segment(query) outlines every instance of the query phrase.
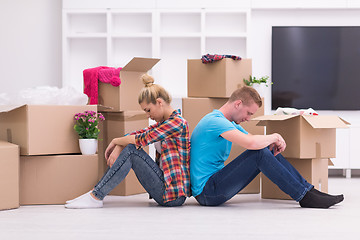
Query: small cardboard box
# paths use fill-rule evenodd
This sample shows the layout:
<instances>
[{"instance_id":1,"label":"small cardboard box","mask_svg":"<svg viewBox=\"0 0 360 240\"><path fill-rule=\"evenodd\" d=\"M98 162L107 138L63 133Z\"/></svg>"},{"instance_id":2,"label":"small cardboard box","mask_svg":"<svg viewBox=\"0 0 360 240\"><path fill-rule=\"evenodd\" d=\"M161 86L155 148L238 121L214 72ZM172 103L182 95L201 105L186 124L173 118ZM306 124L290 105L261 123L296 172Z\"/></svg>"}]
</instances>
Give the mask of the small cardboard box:
<instances>
[{"instance_id":1,"label":"small cardboard box","mask_svg":"<svg viewBox=\"0 0 360 240\"><path fill-rule=\"evenodd\" d=\"M63 204L68 200L73 199L87 192L93 188L98 181L98 155L59 155L37 156L20 156L20 205L49 204Z\"/></svg>"},{"instance_id":2,"label":"small cardboard box","mask_svg":"<svg viewBox=\"0 0 360 240\"><path fill-rule=\"evenodd\" d=\"M98 82L98 100L99 104L105 106L110 108L103 111L117 112L120 111L137 110L141 110L138 103L138 95L140 91L144 86L144 85L140 77L152 68L160 59L142 58L134 57L128 64L121 69L120 73L120 77L121 83L119 87L115 87L108 83Z\"/></svg>"},{"instance_id":3,"label":"small cardboard box","mask_svg":"<svg viewBox=\"0 0 360 240\"><path fill-rule=\"evenodd\" d=\"M103 140L99 142L98 150L99 148L99 179L103 176L107 168L108 168L104 154L107 147L111 140L117 137L121 137L128 133L145 128L149 126L149 121L146 115L143 111L126 111L124 112L103 112L104 116L106 120L99 125L100 129L100 134L99 138ZM142 186L139 182L132 168L129 173L123 181L114 189L108 195L114 195L123 196L137 194L146 192ZM148 153L148 146L143 149Z\"/></svg>"},{"instance_id":4,"label":"small cardboard box","mask_svg":"<svg viewBox=\"0 0 360 240\"><path fill-rule=\"evenodd\" d=\"M329 159L287 159L299 172L305 179L317 189L323 192L328 193L328 167ZM267 199L293 199L285 193L276 185L271 181L263 174L261 174L261 194L262 198Z\"/></svg>"},{"instance_id":5,"label":"small cardboard box","mask_svg":"<svg viewBox=\"0 0 360 240\"><path fill-rule=\"evenodd\" d=\"M235 60L227 58L211 63L205 64L199 59L188 59L188 97L229 97L234 90L244 85L243 79L249 79L249 77L252 73L252 59Z\"/></svg>"},{"instance_id":6,"label":"small cardboard box","mask_svg":"<svg viewBox=\"0 0 360 240\"><path fill-rule=\"evenodd\" d=\"M219 109L221 106L227 102L228 98L182 98L182 114L184 118L188 121L190 134L191 134L198 123L205 115L211 112L215 109ZM248 122L241 123L241 126L247 131L252 134L257 135L264 135L264 127L255 125L258 123L255 121L250 121ZM260 176L257 176L250 184L243 189L240 193L260 193ZM226 165L246 150L240 146L233 144L228 160L226 160L225 165ZM260 109L253 116L262 116L264 113L264 103Z\"/></svg>"},{"instance_id":7,"label":"small cardboard box","mask_svg":"<svg viewBox=\"0 0 360 240\"><path fill-rule=\"evenodd\" d=\"M74 114L88 110L97 111L97 106L91 105L76 106L56 105L23 105L18 107L8 106L4 106L0 107L0 140L4 140L16 144L20 146L20 155L38 155L57 154L80 153L79 145L78 141L79 137L74 129Z\"/></svg>"},{"instance_id":8,"label":"small cardboard box","mask_svg":"<svg viewBox=\"0 0 360 240\"><path fill-rule=\"evenodd\" d=\"M19 207L19 155L20 153L19 146L17 145L2 141L0 141L0 190L1 188L0 195L0 210L14 209Z\"/></svg>"},{"instance_id":9,"label":"small cardboard box","mask_svg":"<svg viewBox=\"0 0 360 240\"><path fill-rule=\"evenodd\" d=\"M347 122L336 116L316 116L294 115L269 115L265 116L257 117L252 120L259 121L258 126L266 126L266 134L279 133L284 139L287 145L285 151L282 153L285 158L302 158L306 159L315 158L332 158L336 157L336 128L347 128Z\"/></svg>"}]
</instances>

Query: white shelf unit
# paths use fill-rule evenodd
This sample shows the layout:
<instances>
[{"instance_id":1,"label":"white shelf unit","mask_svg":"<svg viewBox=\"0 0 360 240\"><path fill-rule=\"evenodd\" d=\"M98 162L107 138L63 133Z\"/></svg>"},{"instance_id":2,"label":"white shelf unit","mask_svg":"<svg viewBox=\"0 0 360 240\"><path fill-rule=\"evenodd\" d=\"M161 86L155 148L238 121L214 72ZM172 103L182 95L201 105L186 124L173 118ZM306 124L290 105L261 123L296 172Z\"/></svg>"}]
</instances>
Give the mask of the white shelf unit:
<instances>
[{"instance_id":1,"label":"white shelf unit","mask_svg":"<svg viewBox=\"0 0 360 240\"><path fill-rule=\"evenodd\" d=\"M82 70L99 66L111 66L115 67L124 66L133 56L161 58L162 59L153 69L151 73L155 76L156 82L161 84L169 90L175 100L187 96L187 59L201 58L203 54L229 54L238 55L244 58L251 58L249 37L251 31L250 27L251 11L255 9L272 9L295 8L294 4L286 5L288 1L278 1L270 4L266 1L258 0L253 0L246 4L241 1L230 1L234 5L215 2L221 6L215 6L205 1L197 5L192 1L178 3L169 1L156 0L150 1L143 1L141 9L133 3L113 0L102 2L79 0L63 0L63 55L63 86L70 85L82 92L83 86ZM337 156L333 161L335 165L332 169L343 169L347 176L351 176L351 169L360 169L360 159L357 153L358 138L360 131L360 123L347 129L337 129ZM325 9L336 7L334 4L323 1ZM354 1L349 2L344 8L359 8L359 5L349 4Z\"/></svg>"},{"instance_id":2,"label":"white shelf unit","mask_svg":"<svg viewBox=\"0 0 360 240\"><path fill-rule=\"evenodd\" d=\"M188 10L190 11L178 10L160 10L157 12L158 16L158 55L161 59L159 66L159 71L157 76L160 80L162 85L175 97L183 97L187 96L187 59L196 58L201 58L202 36L202 10L200 9Z\"/></svg>"},{"instance_id":3,"label":"white shelf unit","mask_svg":"<svg viewBox=\"0 0 360 240\"><path fill-rule=\"evenodd\" d=\"M157 82L164 86L175 97L187 97L187 59L200 59L203 54L229 54L236 55L249 59L249 44L248 40L250 21L250 9L241 8L224 10L204 9L199 8L195 9L116 9L109 8L97 9L89 9L74 8L63 8L63 86L69 85L74 87L81 92L83 88L83 80L82 73L84 69L100 66L123 67L133 56L144 57L162 58L160 62L153 68L152 72Z\"/></svg>"}]
</instances>

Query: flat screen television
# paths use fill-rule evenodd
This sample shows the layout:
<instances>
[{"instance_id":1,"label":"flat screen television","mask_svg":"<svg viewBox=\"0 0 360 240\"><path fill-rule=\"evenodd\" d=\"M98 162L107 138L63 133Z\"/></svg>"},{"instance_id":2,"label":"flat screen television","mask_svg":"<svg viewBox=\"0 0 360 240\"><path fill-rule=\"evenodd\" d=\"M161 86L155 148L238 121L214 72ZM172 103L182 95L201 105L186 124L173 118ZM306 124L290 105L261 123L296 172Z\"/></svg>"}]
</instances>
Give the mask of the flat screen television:
<instances>
[{"instance_id":1,"label":"flat screen television","mask_svg":"<svg viewBox=\"0 0 360 240\"><path fill-rule=\"evenodd\" d=\"M312 108L315 110L360 110L360 27L333 26L329 27L324 27L292 26L290 27L272 27L272 34L272 109L274 110L280 107L291 107L301 109Z\"/></svg>"}]
</instances>

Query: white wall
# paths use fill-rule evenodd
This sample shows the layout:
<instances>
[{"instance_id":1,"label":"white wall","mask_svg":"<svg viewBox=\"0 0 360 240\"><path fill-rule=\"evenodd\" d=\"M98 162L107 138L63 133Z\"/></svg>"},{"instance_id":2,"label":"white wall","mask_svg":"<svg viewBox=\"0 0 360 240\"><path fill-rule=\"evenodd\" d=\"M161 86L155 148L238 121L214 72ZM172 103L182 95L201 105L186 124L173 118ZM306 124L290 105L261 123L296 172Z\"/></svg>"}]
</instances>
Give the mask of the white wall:
<instances>
[{"instance_id":1,"label":"white wall","mask_svg":"<svg viewBox=\"0 0 360 240\"><path fill-rule=\"evenodd\" d=\"M253 61L253 75L258 76L269 75L271 78L271 36L272 26L360 26L360 10L352 9L323 9L319 10L299 9L285 9L281 10L271 9L266 10L253 10L251 17L251 47L251 54ZM350 111L346 112L336 113L351 122L360 121L360 115L358 111ZM265 113L269 114L271 110L271 88L267 89L265 105Z\"/></svg>"},{"instance_id":2,"label":"white wall","mask_svg":"<svg viewBox=\"0 0 360 240\"><path fill-rule=\"evenodd\" d=\"M0 46L0 61L1 84L0 93L5 92L12 93L20 89L45 85L61 87L62 78L61 55L61 22L62 0L0 0L0 27L1 31ZM307 9L253 9L251 16L250 56L253 60L253 76L271 75L271 26L297 25L333 25L360 26L360 9L317 9L313 10ZM269 113L271 104L270 87L266 93L265 112Z\"/></svg>"},{"instance_id":3,"label":"white wall","mask_svg":"<svg viewBox=\"0 0 360 240\"><path fill-rule=\"evenodd\" d=\"M62 5L61 0L0 0L0 27L1 31L0 44L0 71L1 75L0 82L0 93L13 93L20 89L45 85L61 87L62 70L61 65L61 17Z\"/></svg>"}]
</instances>

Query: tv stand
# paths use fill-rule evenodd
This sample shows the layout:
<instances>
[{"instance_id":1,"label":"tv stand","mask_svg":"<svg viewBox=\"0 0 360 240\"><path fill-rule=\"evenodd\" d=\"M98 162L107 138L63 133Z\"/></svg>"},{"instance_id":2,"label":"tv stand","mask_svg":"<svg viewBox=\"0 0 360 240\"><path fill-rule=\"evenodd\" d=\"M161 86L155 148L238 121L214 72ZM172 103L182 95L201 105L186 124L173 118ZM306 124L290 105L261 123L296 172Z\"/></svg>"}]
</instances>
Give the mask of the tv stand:
<instances>
[{"instance_id":1,"label":"tv stand","mask_svg":"<svg viewBox=\"0 0 360 240\"><path fill-rule=\"evenodd\" d=\"M351 178L351 171L355 169L360 169L360 158L359 154L360 140L360 124L355 123L351 125L350 124L349 128L343 129L336 129L337 137L336 158L331 159L335 166L329 166L329 169L343 169L343 175L347 178Z\"/></svg>"}]
</instances>

